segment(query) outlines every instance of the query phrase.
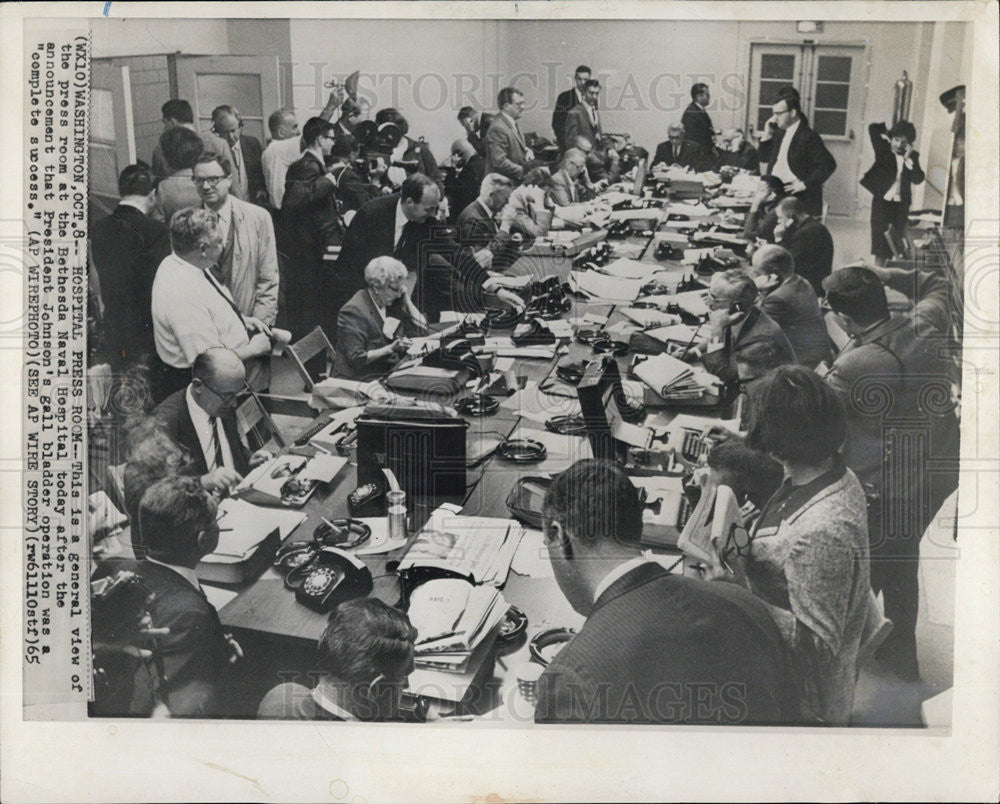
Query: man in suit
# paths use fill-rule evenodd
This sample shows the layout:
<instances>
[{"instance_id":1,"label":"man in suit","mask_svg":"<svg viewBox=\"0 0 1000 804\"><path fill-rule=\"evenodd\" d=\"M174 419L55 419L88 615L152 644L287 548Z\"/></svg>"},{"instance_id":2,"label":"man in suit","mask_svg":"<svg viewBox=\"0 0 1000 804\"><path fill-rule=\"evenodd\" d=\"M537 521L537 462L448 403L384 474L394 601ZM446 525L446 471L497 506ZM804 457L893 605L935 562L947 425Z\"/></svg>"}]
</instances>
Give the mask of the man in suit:
<instances>
[{"instance_id":1,"label":"man in suit","mask_svg":"<svg viewBox=\"0 0 1000 804\"><path fill-rule=\"evenodd\" d=\"M338 201L338 205L345 215L355 212L366 203L382 193L377 184L364 181L355 169L355 164L360 154L360 147L354 135L339 133L331 150L331 161L328 171L335 183L335 195Z\"/></svg>"},{"instance_id":2,"label":"man in suit","mask_svg":"<svg viewBox=\"0 0 1000 804\"><path fill-rule=\"evenodd\" d=\"M564 125L563 142L570 143L575 141L577 137L582 137L588 140L594 149L601 143L602 133L601 123L597 107L600 93L600 83L595 79L588 79L585 85L584 102L577 104L567 113Z\"/></svg>"},{"instance_id":3,"label":"man in suit","mask_svg":"<svg viewBox=\"0 0 1000 804\"><path fill-rule=\"evenodd\" d=\"M756 304L759 293L755 282L742 270L732 269L713 275L710 281L708 296L709 317L707 333L700 337L698 346L689 352L690 356L700 356L706 369L725 382L734 382L748 378L739 375L740 354L762 341L774 347L776 361L779 365L798 363L796 353L779 325Z\"/></svg>"},{"instance_id":4,"label":"man in suit","mask_svg":"<svg viewBox=\"0 0 1000 804\"><path fill-rule=\"evenodd\" d=\"M460 139L453 142L451 148L451 165L446 168L445 194L449 201L450 221L454 222L458 217L478 196L481 184L486 175L486 159L476 151L468 139Z\"/></svg>"},{"instance_id":5,"label":"man in suit","mask_svg":"<svg viewBox=\"0 0 1000 804\"><path fill-rule=\"evenodd\" d=\"M498 94L497 102L500 112L493 120L486 135L487 171L500 173L515 181L519 181L523 175L525 167L534 157L527 145L517 123L523 111L525 104L523 93L512 87L504 87Z\"/></svg>"},{"instance_id":6,"label":"man in suit","mask_svg":"<svg viewBox=\"0 0 1000 804\"><path fill-rule=\"evenodd\" d=\"M216 717L228 714L226 699L230 665L243 656L239 645L223 629L216 610L207 599L195 572L199 561L218 547L217 505L212 495L192 477L173 475L157 481L144 492L139 509L146 555L145 560L111 559L96 568L95 581L123 571L135 573L152 598L145 608L151 620L150 629L159 631L152 645L153 664L159 672L158 689L151 690L149 665L136 662L131 700L122 706L123 711L102 713L121 715L151 715L158 698L172 717Z\"/></svg>"},{"instance_id":7,"label":"man in suit","mask_svg":"<svg viewBox=\"0 0 1000 804\"><path fill-rule=\"evenodd\" d=\"M832 272L834 249L833 239L828 229L816 218L811 216L800 199L792 195L781 200L775 208L777 222L774 231L774 241L792 253L797 273L809 281L818 296L822 294L822 280Z\"/></svg>"},{"instance_id":8,"label":"man in suit","mask_svg":"<svg viewBox=\"0 0 1000 804\"><path fill-rule=\"evenodd\" d=\"M811 128L802 113L798 92L792 87L783 87L779 92L779 98L772 108L772 115L765 125L758 148L760 162L767 162L767 175L775 175L785 183L786 192L800 199L807 213L817 216L822 215L823 202L822 189L823 185L836 169L836 161L827 149L820 135Z\"/></svg>"},{"instance_id":9,"label":"man in suit","mask_svg":"<svg viewBox=\"0 0 1000 804\"><path fill-rule=\"evenodd\" d=\"M149 166L141 163L126 167L119 176L118 185L120 200L111 215L92 224L89 237L90 254L98 276L103 310L104 353L114 372L128 364L143 361L144 356L155 354L151 313L151 289L157 266L171 250L165 225L148 217L155 200L154 180Z\"/></svg>"},{"instance_id":10,"label":"man in suit","mask_svg":"<svg viewBox=\"0 0 1000 804\"><path fill-rule=\"evenodd\" d=\"M558 95L552 117L552 128L557 140L560 149L566 149L568 142L564 137L565 123L568 112L576 106L585 102L585 90L587 81L591 79L591 69L585 65L579 65L574 72L574 87L563 92Z\"/></svg>"},{"instance_id":11,"label":"man in suit","mask_svg":"<svg viewBox=\"0 0 1000 804\"><path fill-rule=\"evenodd\" d=\"M186 385L190 378L190 368L199 354L213 346L225 346L233 350L241 360L248 361L268 354L272 347L269 329L256 319L243 317L230 292L213 274L224 247L217 215L213 210L189 207L176 212L170 222L171 253L159 264L153 283L151 300L154 340L160 362L154 398L158 401Z\"/></svg>"},{"instance_id":12,"label":"man in suit","mask_svg":"<svg viewBox=\"0 0 1000 804\"><path fill-rule=\"evenodd\" d=\"M230 491L248 471L272 457L267 450L259 450L251 454L239 432L234 409L237 397L245 390L246 373L242 362L233 351L222 347L212 347L197 356L191 370L191 380L187 387L173 393L154 409L153 415L163 432L187 452L189 458L186 473L198 476L205 487L213 490Z\"/></svg>"},{"instance_id":13,"label":"man in suit","mask_svg":"<svg viewBox=\"0 0 1000 804\"><path fill-rule=\"evenodd\" d=\"M710 93L708 85L704 83L695 83L691 88L691 102L683 113L681 123L684 128L686 140L694 145L697 156L696 169L704 171L717 168L719 159L714 140L714 127L706 109L710 101Z\"/></svg>"},{"instance_id":14,"label":"man in suit","mask_svg":"<svg viewBox=\"0 0 1000 804\"><path fill-rule=\"evenodd\" d=\"M477 112L472 106L463 106L458 113L458 120L466 132L466 139L480 157L486 156L485 138L489 125L484 114Z\"/></svg>"},{"instance_id":15,"label":"man in suit","mask_svg":"<svg viewBox=\"0 0 1000 804\"><path fill-rule=\"evenodd\" d=\"M503 289L476 260L468 248L463 248L454 238L452 231L438 222L436 216L441 194L437 184L423 174L415 173L404 181L399 193L374 199L358 211L347 230L336 270L335 284L352 295L364 287L364 269L376 257L390 255L401 261L416 281L414 300L430 321L436 322L442 310L452 309L469 311L483 309L483 292L492 292L509 304L524 306L519 296Z\"/></svg>"},{"instance_id":16,"label":"man in suit","mask_svg":"<svg viewBox=\"0 0 1000 804\"><path fill-rule=\"evenodd\" d=\"M210 209L218 215L224 247L214 271L216 279L229 290L236 305L245 319L255 319L268 328L274 325L277 314L279 282L275 237L271 217L267 210L230 196L231 175L214 154L204 154L193 169L193 180L206 209Z\"/></svg>"},{"instance_id":17,"label":"man in suit","mask_svg":"<svg viewBox=\"0 0 1000 804\"><path fill-rule=\"evenodd\" d=\"M164 132L175 127L184 127L196 133L193 117L193 111L188 101L181 99L170 99L163 104L161 108L162 123ZM169 176L174 172L165 158L159 141L157 141L152 153L151 161L154 176L161 178Z\"/></svg>"},{"instance_id":18,"label":"man in suit","mask_svg":"<svg viewBox=\"0 0 1000 804\"><path fill-rule=\"evenodd\" d=\"M213 110L211 133L225 143L231 163L232 181L232 193L234 197L264 206L268 205L268 199L262 164L262 145L258 139L243 132L243 122L237 110L230 105L220 105Z\"/></svg>"},{"instance_id":19,"label":"man in suit","mask_svg":"<svg viewBox=\"0 0 1000 804\"><path fill-rule=\"evenodd\" d=\"M731 166L755 174L759 173L759 158L757 150L747 139L743 129L734 128L728 130L722 135L723 149L720 155L721 166Z\"/></svg>"},{"instance_id":20,"label":"man in suit","mask_svg":"<svg viewBox=\"0 0 1000 804\"><path fill-rule=\"evenodd\" d=\"M909 208L912 198L912 185L919 185L924 181L925 175L919 164L919 154L913 147L916 135L915 127L908 121L899 121L888 132L885 123L872 123L869 127L869 134L875 156L875 162L860 181L861 185L872 194L871 217L871 233L872 253L878 265L883 265L893 255L885 236L886 231L890 225L894 227L897 237L902 238L906 233Z\"/></svg>"},{"instance_id":21,"label":"man in suit","mask_svg":"<svg viewBox=\"0 0 1000 804\"><path fill-rule=\"evenodd\" d=\"M407 268L394 257L384 256L373 259L365 269L366 289L360 290L341 308L338 317L336 349L334 366L337 376L353 379L364 379L388 373L400 358L406 355L410 339L426 332L426 320L412 302L406 289Z\"/></svg>"},{"instance_id":22,"label":"man in suit","mask_svg":"<svg viewBox=\"0 0 1000 804\"><path fill-rule=\"evenodd\" d=\"M813 368L830 357L830 340L816 294L809 282L795 273L794 259L790 252L779 246L767 244L754 252L751 264L751 272L763 294L760 304L761 309L779 325L791 344L800 363Z\"/></svg>"},{"instance_id":23,"label":"man in suit","mask_svg":"<svg viewBox=\"0 0 1000 804\"><path fill-rule=\"evenodd\" d=\"M657 145L653 160L653 166L662 164L668 166L676 164L681 167L687 167L696 168L697 154L693 144L686 140L684 126L677 124L673 124L668 127L668 140Z\"/></svg>"},{"instance_id":24,"label":"man in suit","mask_svg":"<svg viewBox=\"0 0 1000 804\"><path fill-rule=\"evenodd\" d=\"M893 622L893 630L877 655L885 667L907 682L919 680L915 633L918 605L919 542L926 528L958 480L958 418L951 390L959 375L955 364L943 356L957 353L953 338L936 325L948 323L949 283L931 272L899 272L853 266L837 270L823 281L827 302L839 325L851 338L828 370L819 370L845 405L849 434L844 454L847 465L856 473L868 496L868 522L871 551L871 583L874 590L883 592L886 616ZM906 314L891 316L880 276L914 292L915 306Z\"/></svg>"},{"instance_id":25,"label":"man in suit","mask_svg":"<svg viewBox=\"0 0 1000 804\"><path fill-rule=\"evenodd\" d=\"M337 310L357 288L341 287L332 280L332 274L326 266L327 250L341 245L344 230L336 198L335 181L328 171L326 162L335 142L335 126L318 116L307 121L303 131L304 150L301 157L288 168L281 217L288 239L288 260L284 279L288 326L295 341L305 336L317 325L321 325L330 337L334 334Z\"/></svg>"},{"instance_id":26,"label":"man in suit","mask_svg":"<svg viewBox=\"0 0 1000 804\"><path fill-rule=\"evenodd\" d=\"M477 199L463 208L457 220L457 238L460 244L471 248L478 262L485 267L497 271L503 271L517 259L520 236L513 236L508 232L501 231L497 218L511 196L512 184L507 177L495 173L485 176Z\"/></svg>"},{"instance_id":27,"label":"man in suit","mask_svg":"<svg viewBox=\"0 0 1000 804\"><path fill-rule=\"evenodd\" d=\"M695 723L721 725L794 722L798 716L782 637L763 603L741 586L721 581L708 582L670 573L653 558L641 554L642 510L635 487L619 464L584 459L556 477L547 491L543 505L543 526L548 553L558 585L575 610L588 618L578 633L551 662L539 679L535 721L563 723Z\"/></svg>"},{"instance_id":28,"label":"man in suit","mask_svg":"<svg viewBox=\"0 0 1000 804\"><path fill-rule=\"evenodd\" d=\"M564 154L560 162L560 169L553 174L548 196L555 205L562 207L592 199L594 195L589 186L583 183L586 176L586 154L578 148L570 148Z\"/></svg>"}]
</instances>

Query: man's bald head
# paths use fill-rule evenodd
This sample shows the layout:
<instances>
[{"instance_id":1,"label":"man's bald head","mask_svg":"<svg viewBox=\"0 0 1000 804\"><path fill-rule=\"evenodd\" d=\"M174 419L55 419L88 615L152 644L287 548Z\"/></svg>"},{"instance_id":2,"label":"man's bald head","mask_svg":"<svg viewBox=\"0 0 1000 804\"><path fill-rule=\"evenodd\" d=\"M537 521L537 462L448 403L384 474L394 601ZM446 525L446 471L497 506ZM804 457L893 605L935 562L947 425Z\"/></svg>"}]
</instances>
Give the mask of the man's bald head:
<instances>
[{"instance_id":1,"label":"man's bald head","mask_svg":"<svg viewBox=\"0 0 1000 804\"><path fill-rule=\"evenodd\" d=\"M211 416L218 416L233 404L239 392L243 390L246 378L246 372L242 360L230 349L221 346L209 348L197 356L192 366L192 375L191 390L196 402Z\"/></svg>"},{"instance_id":2,"label":"man's bald head","mask_svg":"<svg viewBox=\"0 0 1000 804\"><path fill-rule=\"evenodd\" d=\"M475 149L468 140L464 138L454 140L451 146L451 155L460 157L463 164L469 161L475 154Z\"/></svg>"},{"instance_id":3,"label":"man's bald head","mask_svg":"<svg viewBox=\"0 0 1000 804\"><path fill-rule=\"evenodd\" d=\"M756 250L753 255L751 265L755 276L775 274L784 279L794 274L794 258L788 250L778 245L768 244Z\"/></svg>"}]
</instances>

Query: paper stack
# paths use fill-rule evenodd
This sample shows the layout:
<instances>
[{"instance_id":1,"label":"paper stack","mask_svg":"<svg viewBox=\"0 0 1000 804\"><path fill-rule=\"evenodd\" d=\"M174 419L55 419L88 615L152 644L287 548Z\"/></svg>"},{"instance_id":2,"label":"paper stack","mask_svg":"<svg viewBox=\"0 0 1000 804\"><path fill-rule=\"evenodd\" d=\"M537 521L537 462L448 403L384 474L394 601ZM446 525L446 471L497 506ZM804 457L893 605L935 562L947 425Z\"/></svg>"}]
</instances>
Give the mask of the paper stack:
<instances>
[{"instance_id":1,"label":"paper stack","mask_svg":"<svg viewBox=\"0 0 1000 804\"><path fill-rule=\"evenodd\" d=\"M642 279L659 270L659 266L655 263L641 262L636 260L625 258L620 258L604 267L601 272L620 278L631 279Z\"/></svg>"},{"instance_id":2,"label":"paper stack","mask_svg":"<svg viewBox=\"0 0 1000 804\"><path fill-rule=\"evenodd\" d=\"M594 271L573 271L570 275L570 286L575 291L579 291L593 298L614 302L627 301L633 301L638 297L643 283L643 279L627 279L610 276Z\"/></svg>"},{"instance_id":3,"label":"paper stack","mask_svg":"<svg viewBox=\"0 0 1000 804\"><path fill-rule=\"evenodd\" d=\"M413 567L442 569L454 573L476 584L488 584L499 587L505 582L514 553L523 534L523 527L513 519L459 516L457 506L446 504L435 510L399 565L400 574Z\"/></svg>"},{"instance_id":4,"label":"paper stack","mask_svg":"<svg viewBox=\"0 0 1000 804\"><path fill-rule=\"evenodd\" d=\"M645 334L665 344L676 344L687 347L693 343L697 329L680 323L674 323L647 330Z\"/></svg>"},{"instance_id":5,"label":"paper stack","mask_svg":"<svg viewBox=\"0 0 1000 804\"><path fill-rule=\"evenodd\" d=\"M411 593L408 616L417 631L414 662L416 666L460 673L464 672L476 647L496 634L510 606L497 589L487 586L476 586L461 579L434 579L419 586Z\"/></svg>"},{"instance_id":6,"label":"paper stack","mask_svg":"<svg viewBox=\"0 0 1000 804\"><path fill-rule=\"evenodd\" d=\"M696 379L694 371L691 366L678 359L666 354L661 354L636 363L632 370L634 374L654 391L665 399L672 400L699 399L704 393L704 386Z\"/></svg>"},{"instance_id":7,"label":"paper stack","mask_svg":"<svg viewBox=\"0 0 1000 804\"><path fill-rule=\"evenodd\" d=\"M654 309L628 307L622 310L623 314L642 327L656 327L663 328L680 323L680 317L674 314L664 312ZM653 337L657 337L654 330Z\"/></svg>"}]
</instances>

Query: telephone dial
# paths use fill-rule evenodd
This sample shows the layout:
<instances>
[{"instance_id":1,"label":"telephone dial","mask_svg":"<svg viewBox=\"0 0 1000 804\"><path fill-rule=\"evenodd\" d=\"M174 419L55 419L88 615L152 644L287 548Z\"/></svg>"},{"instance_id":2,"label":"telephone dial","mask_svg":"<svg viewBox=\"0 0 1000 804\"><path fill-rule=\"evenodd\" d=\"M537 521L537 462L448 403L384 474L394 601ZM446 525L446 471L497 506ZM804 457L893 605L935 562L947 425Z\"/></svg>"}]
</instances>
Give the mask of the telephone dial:
<instances>
[{"instance_id":1,"label":"telephone dial","mask_svg":"<svg viewBox=\"0 0 1000 804\"><path fill-rule=\"evenodd\" d=\"M287 588L294 591L298 602L317 612L326 613L342 602L369 594L373 588L373 579L370 571L361 560L337 547L327 546L317 539L310 543L294 542L279 551L275 564L280 569L288 569L284 583Z\"/></svg>"}]
</instances>

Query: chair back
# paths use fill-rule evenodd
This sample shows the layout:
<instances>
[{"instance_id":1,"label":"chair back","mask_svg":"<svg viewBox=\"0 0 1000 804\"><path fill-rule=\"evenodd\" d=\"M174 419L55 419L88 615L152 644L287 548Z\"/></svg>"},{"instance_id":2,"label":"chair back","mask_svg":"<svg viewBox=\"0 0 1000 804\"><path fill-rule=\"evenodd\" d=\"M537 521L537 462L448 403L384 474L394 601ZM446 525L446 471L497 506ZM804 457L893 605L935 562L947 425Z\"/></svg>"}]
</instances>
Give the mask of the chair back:
<instances>
[{"instance_id":1,"label":"chair back","mask_svg":"<svg viewBox=\"0 0 1000 804\"><path fill-rule=\"evenodd\" d=\"M285 347L285 354L290 356L304 383L304 390L311 392L314 385L328 375L333 362L334 354L334 349L321 327L317 325L311 332L294 344L290 344ZM322 361L316 359L321 356L325 357Z\"/></svg>"}]
</instances>

